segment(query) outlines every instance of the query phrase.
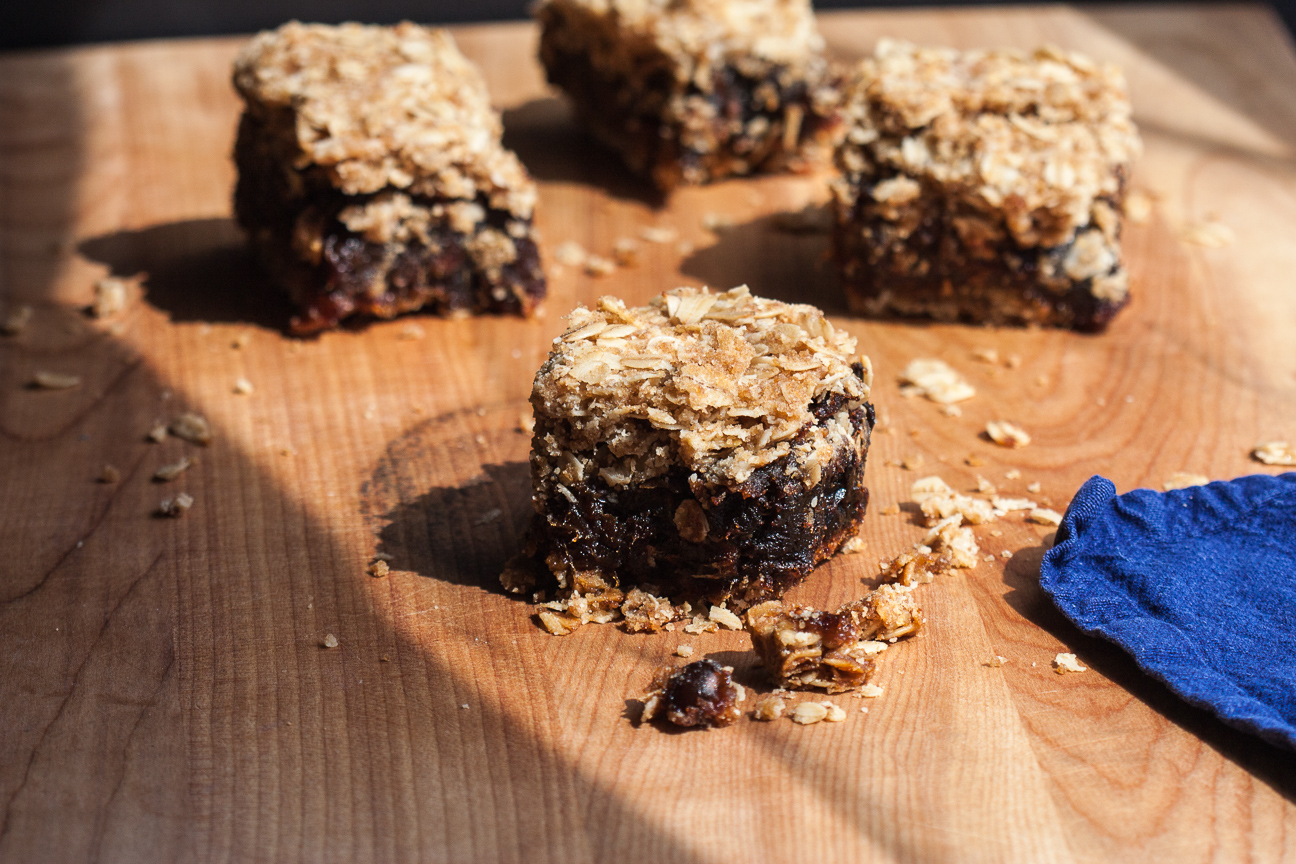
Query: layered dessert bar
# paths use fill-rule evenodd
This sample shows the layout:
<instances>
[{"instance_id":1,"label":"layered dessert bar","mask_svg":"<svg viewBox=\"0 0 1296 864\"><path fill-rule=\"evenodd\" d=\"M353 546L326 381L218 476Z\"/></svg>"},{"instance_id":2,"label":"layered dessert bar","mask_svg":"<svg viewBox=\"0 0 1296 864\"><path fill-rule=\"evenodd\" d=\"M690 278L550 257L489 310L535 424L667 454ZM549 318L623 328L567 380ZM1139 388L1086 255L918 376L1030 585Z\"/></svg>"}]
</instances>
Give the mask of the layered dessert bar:
<instances>
[{"instance_id":1,"label":"layered dessert bar","mask_svg":"<svg viewBox=\"0 0 1296 864\"><path fill-rule=\"evenodd\" d=\"M885 583L861 599L846 604L834 612L800 606L784 607L780 601L767 601L752 608L747 614L747 628L756 651L778 685L791 689L821 688L829 693L845 692L866 683L875 670L874 657L898 639L918 633L925 619L909 587Z\"/></svg>"},{"instance_id":2,"label":"layered dessert bar","mask_svg":"<svg viewBox=\"0 0 1296 864\"><path fill-rule=\"evenodd\" d=\"M236 216L272 277L286 288L300 311L292 326L299 335L330 328L349 316L390 317L416 309L443 314L480 312L529 314L546 291L532 225L537 189L517 157L500 145L501 126L478 70L461 55L448 33L405 23L393 27L290 24L256 36L238 55L232 80L245 105L234 151L239 174L234 200Z\"/></svg>"},{"instance_id":3,"label":"layered dessert bar","mask_svg":"<svg viewBox=\"0 0 1296 864\"><path fill-rule=\"evenodd\" d=\"M835 157L843 176L834 184L835 251L851 306L862 314L930 317L939 320L1102 329L1128 301L1128 274L1121 257L1122 208L1132 162L1141 147L1120 71L1056 49L957 52L882 41L873 56L860 64L845 97L846 136Z\"/></svg>"},{"instance_id":4,"label":"layered dessert bar","mask_svg":"<svg viewBox=\"0 0 1296 864\"><path fill-rule=\"evenodd\" d=\"M744 286L722 293L683 287L658 296L643 308L604 296L593 309L578 307L536 377L531 400L536 421L530 456L535 514L526 552L542 565L532 569L511 565L501 577L506 589L518 593L556 590L581 608L636 589L680 603L704 601L740 609L783 594L855 535L868 502L862 474L874 417L867 399L872 376L867 357L855 354L855 338L834 328L818 309L755 297Z\"/></svg>"},{"instance_id":5,"label":"layered dessert bar","mask_svg":"<svg viewBox=\"0 0 1296 864\"><path fill-rule=\"evenodd\" d=\"M661 190L759 171L803 170L828 160L841 127L838 112L840 78L827 61L809 0L541 0L535 12L542 28L540 56L550 82L568 94L581 120L600 140L619 153L632 171L650 178Z\"/></svg>"}]
</instances>

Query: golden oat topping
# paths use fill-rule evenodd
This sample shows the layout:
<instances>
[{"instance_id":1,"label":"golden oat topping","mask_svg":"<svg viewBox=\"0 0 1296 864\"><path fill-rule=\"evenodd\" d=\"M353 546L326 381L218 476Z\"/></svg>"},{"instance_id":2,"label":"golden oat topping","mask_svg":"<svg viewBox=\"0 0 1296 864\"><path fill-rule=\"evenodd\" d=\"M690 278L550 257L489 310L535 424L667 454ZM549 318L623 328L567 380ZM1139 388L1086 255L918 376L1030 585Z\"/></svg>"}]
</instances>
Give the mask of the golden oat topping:
<instances>
[{"instance_id":1,"label":"golden oat topping","mask_svg":"<svg viewBox=\"0 0 1296 864\"><path fill-rule=\"evenodd\" d=\"M516 156L500 144L501 125L479 71L460 53L449 33L405 22L389 28L351 23L334 26L292 22L258 35L242 49L235 63L234 84L251 111L264 119L278 111L290 111L295 122L298 169L313 165L326 168L336 189L351 195L374 193L389 187L429 197L471 200L483 194L492 206L526 219L535 204L536 190Z\"/></svg>"},{"instance_id":2,"label":"golden oat topping","mask_svg":"<svg viewBox=\"0 0 1296 864\"><path fill-rule=\"evenodd\" d=\"M824 41L817 28L809 0L543 0L536 13L543 19L556 11L578 21L596 22L618 30L623 52L657 50L676 61L676 74L681 80L708 75L711 69L736 55L752 57L771 62L792 64L823 51Z\"/></svg>"},{"instance_id":3,"label":"golden oat topping","mask_svg":"<svg viewBox=\"0 0 1296 864\"><path fill-rule=\"evenodd\" d=\"M951 49L921 48L905 42L880 40L873 57L861 61L848 95L848 119L853 128L839 157L848 173L865 171L871 162L899 173L906 187L886 190L888 195L917 194L918 184L933 183L965 199L973 209L1003 212L1012 237L1023 246L1058 245L1092 220L1095 198L1120 196L1121 176L1141 150L1122 73L1110 64L1099 65L1080 55L1045 46L1030 52L1006 50L960 52Z\"/></svg>"},{"instance_id":4,"label":"golden oat topping","mask_svg":"<svg viewBox=\"0 0 1296 864\"><path fill-rule=\"evenodd\" d=\"M843 447L859 449L848 414L868 397L871 374L868 359L855 354L856 339L834 327L817 308L757 298L744 286L716 295L705 289L679 288L656 297L647 307L630 308L614 297L603 297L593 309L578 307L537 375L533 392L539 448L576 483L594 470L614 488L642 481L681 464L712 482L742 483L758 468L792 453L809 486L820 481L820 472ZM605 446L611 460L594 467L586 460L596 445ZM833 415L819 423L811 406L840 402ZM676 515L700 533L706 526L692 524L688 513ZM865 371L862 380L851 367L854 363Z\"/></svg>"}]
</instances>

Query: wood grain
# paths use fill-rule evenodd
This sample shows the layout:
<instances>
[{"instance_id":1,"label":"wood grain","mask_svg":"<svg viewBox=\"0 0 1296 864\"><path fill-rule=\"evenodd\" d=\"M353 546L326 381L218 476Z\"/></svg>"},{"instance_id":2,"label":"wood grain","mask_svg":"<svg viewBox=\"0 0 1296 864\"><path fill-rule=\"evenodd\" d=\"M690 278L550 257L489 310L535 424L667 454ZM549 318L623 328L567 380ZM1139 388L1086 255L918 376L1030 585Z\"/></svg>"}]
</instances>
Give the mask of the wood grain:
<instances>
[{"instance_id":1,"label":"wood grain","mask_svg":"<svg viewBox=\"0 0 1296 864\"><path fill-rule=\"evenodd\" d=\"M771 216L824 198L823 178L764 178L683 190L661 202L582 136L541 81L529 24L458 28L456 38L485 71L514 146L540 181L545 252L570 239L601 254L645 225L674 225L691 248L647 245L641 265L601 280L554 268L547 318L419 322L421 339L399 321L301 342L281 335L282 304L249 264L229 209L235 104L227 74L238 40L144 43L0 57L0 293L37 311L27 332L0 340L0 670L0 861L1201 861L1296 861L1296 761L1181 703L1113 648L1077 633L1040 594L1037 571L1049 532L1013 519L978 533L987 552L1015 554L922 589L930 631L887 652L878 700L841 699L848 722L802 728L785 721L674 735L628 721L652 673L683 642L735 666L740 680L760 686L742 634L630 636L607 626L552 639L493 584L528 514L525 436L516 430L533 374L570 307L610 292L638 303L675 284L750 285L761 294L820 303L857 337L880 371L876 402L889 423L870 453L866 554L833 560L794 595L820 606L859 596L876 566L922 533L911 516L879 516L919 475L886 464L910 455L961 488L982 474L1012 494L1036 480L1056 508L1092 473L1106 474L1124 491L1186 469L1220 479L1267 470L1246 458L1256 441L1296 436L1296 244L1296 58L1272 14L1260 6L836 13L821 18L834 53L859 57L883 34L962 46L1055 42L1126 67L1147 146L1134 185L1160 196L1151 221L1126 231L1136 299L1105 336L883 323L848 318L824 261L824 239L777 233ZM979 392L957 419L899 396L893 373L914 356L940 356L967 373ZM217 432L210 447L143 440L152 423L188 409L204 412ZM94 280L111 272L134 280L131 307L114 321L85 318ZM998 451L976 433L999 416L1020 422L1036 439L1025 451ZM1238 242L1220 250L1185 245L1181 228L1209 217L1233 227ZM34 391L23 386L38 368L82 375L74 391ZM159 499L184 489L197 501L183 519L154 518ZM1091 672L1059 678L1048 666L1056 651L1075 650ZM153 471L184 454L199 462L171 485L152 482ZM984 346L1023 360L1014 370L973 361ZM394 556L392 576L375 580L364 569L378 551ZM704 213L728 213L738 224L716 235L701 228ZM121 483L95 483L105 462L121 469Z\"/></svg>"}]
</instances>

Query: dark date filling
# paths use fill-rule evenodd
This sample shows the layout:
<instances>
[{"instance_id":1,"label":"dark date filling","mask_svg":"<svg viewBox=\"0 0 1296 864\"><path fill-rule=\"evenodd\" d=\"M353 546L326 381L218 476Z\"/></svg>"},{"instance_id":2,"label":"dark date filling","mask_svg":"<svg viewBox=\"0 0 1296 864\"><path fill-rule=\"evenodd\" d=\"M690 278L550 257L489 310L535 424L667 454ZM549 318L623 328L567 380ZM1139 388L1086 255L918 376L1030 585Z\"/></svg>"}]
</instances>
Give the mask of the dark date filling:
<instances>
[{"instance_id":1,"label":"dark date filling","mask_svg":"<svg viewBox=\"0 0 1296 864\"><path fill-rule=\"evenodd\" d=\"M684 97L702 96L714 110L705 137L708 147L697 148L680 139L681 130L664 118L670 96L677 87L673 73L663 58L658 69L639 70L639 80L610 75L591 64L588 53L563 49L542 38L541 55L549 82L563 90L572 100L582 121L606 144L619 152L633 172L649 176L665 191L681 183L699 183L729 175L784 168L783 160L794 157L805 142L828 140L840 123L835 111L828 117L814 110L807 81L792 78L784 66L766 64L760 75L750 75L728 64L714 71L709 93L690 83L684 91ZM789 128L788 116L795 116L796 128Z\"/></svg>"},{"instance_id":2,"label":"dark date filling","mask_svg":"<svg viewBox=\"0 0 1296 864\"><path fill-rule=\"evenodd\" d=\"M1070 280L1062 266L1076 239L1047 249L1021 247L1009 237L968 244L955 228L955 220L965 215L984 220L985 215L952 213L940 196L923 189L930 202L915 223L904 225L908 236L901 236L894 221L882 217L871 193L874 182L858 186L854 205L839 218L834 229L834 253L853 307L869 314L925 315L974 323L1043 324L1100 332L1128 302L1128 295L1114 301L1093 295L1093 279ZM1125 185L1121 177L1121 194L1102 200L1119 213ZM1047 267L1041 268L1041 252Z\"/></svg>"},{"instance_id":3,"label":"dark date filling","mask_svg":"<svg viewBox=\"0 0 1296 864\"><path fill-rule=\"evenodd\" d=\"M546 501L546 514L536 516L529 545L534 553L577 570L597 570L621 587L650 582L672 599L703 598L716 602L729 597L747 605L781 595L834 553L854 534L867 507L868 492L863 483L864 456L847 447L837 453L831 464L822 466L820 482L807 488L798 469L788 472L792 454L758 469L740 487L708 487L681 468L633 488L614 489L597 477L567 487L574 500L556 494ZM684 539L674 519L684 501L699 501L708 523L703 540ZM865 450L874 421L873 407L867 403L849 413L853 431L864 436ZM821 419L833 416L843 405L840 397L815 406Z\"/></svg>"},{"instance_id":4,"label":"dark date filling","mask_svg":"<svg viewBox=\"0 0 1296 864\"><path fill-rule=\"evenodd\" d=\"M387 245L375 243L347 229L336 217L344 208L369 202L375 195L349 196L337 192L317 165L300 172L288 168L287 144L274 133L285 116L264 120L248 113L243 116L235 149L239 175L234 198L236 219L250 234L254 248L275 280L283 284L302 311L291 323L292 332L303 336L334 327L343 319L357 315L386 318L420 309L442 315L464 309L476 313L528 314L545 294L545 283L537 246L529 235L511 239L517 252L515 260L489 275L476 265L466 249L472 238L439 223L426 228L427 240ZM319 244L312 254L294 248L294 233L303 214L309 214ZM487 218L479 227L503 231L513 217L478 198ZM416 205L430 208L445 201L410 195Z\"/></svg>"},{"instance_id":5,"label":"dark date filling","mask_svg":"<svg viewBox=\"0 0 1296 864\"><path fill-rule=\"evenodd\" d=\"M722 727L731 724L740 717L741 712L738 706L741 696L740 687L732 682L730 670L709 659L704 659L687 665L677 670L663 670L654 682L655 690L645 703L644 720L664 718L673 724L683 727L710 726Z\"/></svg>"}]
</instances>

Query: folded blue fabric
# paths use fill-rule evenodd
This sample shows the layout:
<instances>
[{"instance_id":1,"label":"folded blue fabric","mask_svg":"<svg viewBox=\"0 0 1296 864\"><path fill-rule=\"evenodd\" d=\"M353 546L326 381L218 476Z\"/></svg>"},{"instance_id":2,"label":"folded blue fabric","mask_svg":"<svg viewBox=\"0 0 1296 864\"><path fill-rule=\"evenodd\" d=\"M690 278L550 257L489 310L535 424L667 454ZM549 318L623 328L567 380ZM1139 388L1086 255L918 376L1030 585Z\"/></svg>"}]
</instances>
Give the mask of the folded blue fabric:
<instances>
[{"instance_id":1,"label":"folded blue fabric","mask_svg":"<svg viewBox=\"0 0 1296 864\"><path fill-rule=\"evenodd\" d=\"M1112 482L1096 475L1079 490L1063 518L1054 547L1044 555L1040 583L1063 613L1081 629L1111 640L1131 654L1139 666L1189 702L1213 712L1226 723L1255 734L1276 745L1296 750L1296 472L1276 476L1256 475L1161 493L1141 488L1117 497Z\"/></svg>"}]
</instances>

